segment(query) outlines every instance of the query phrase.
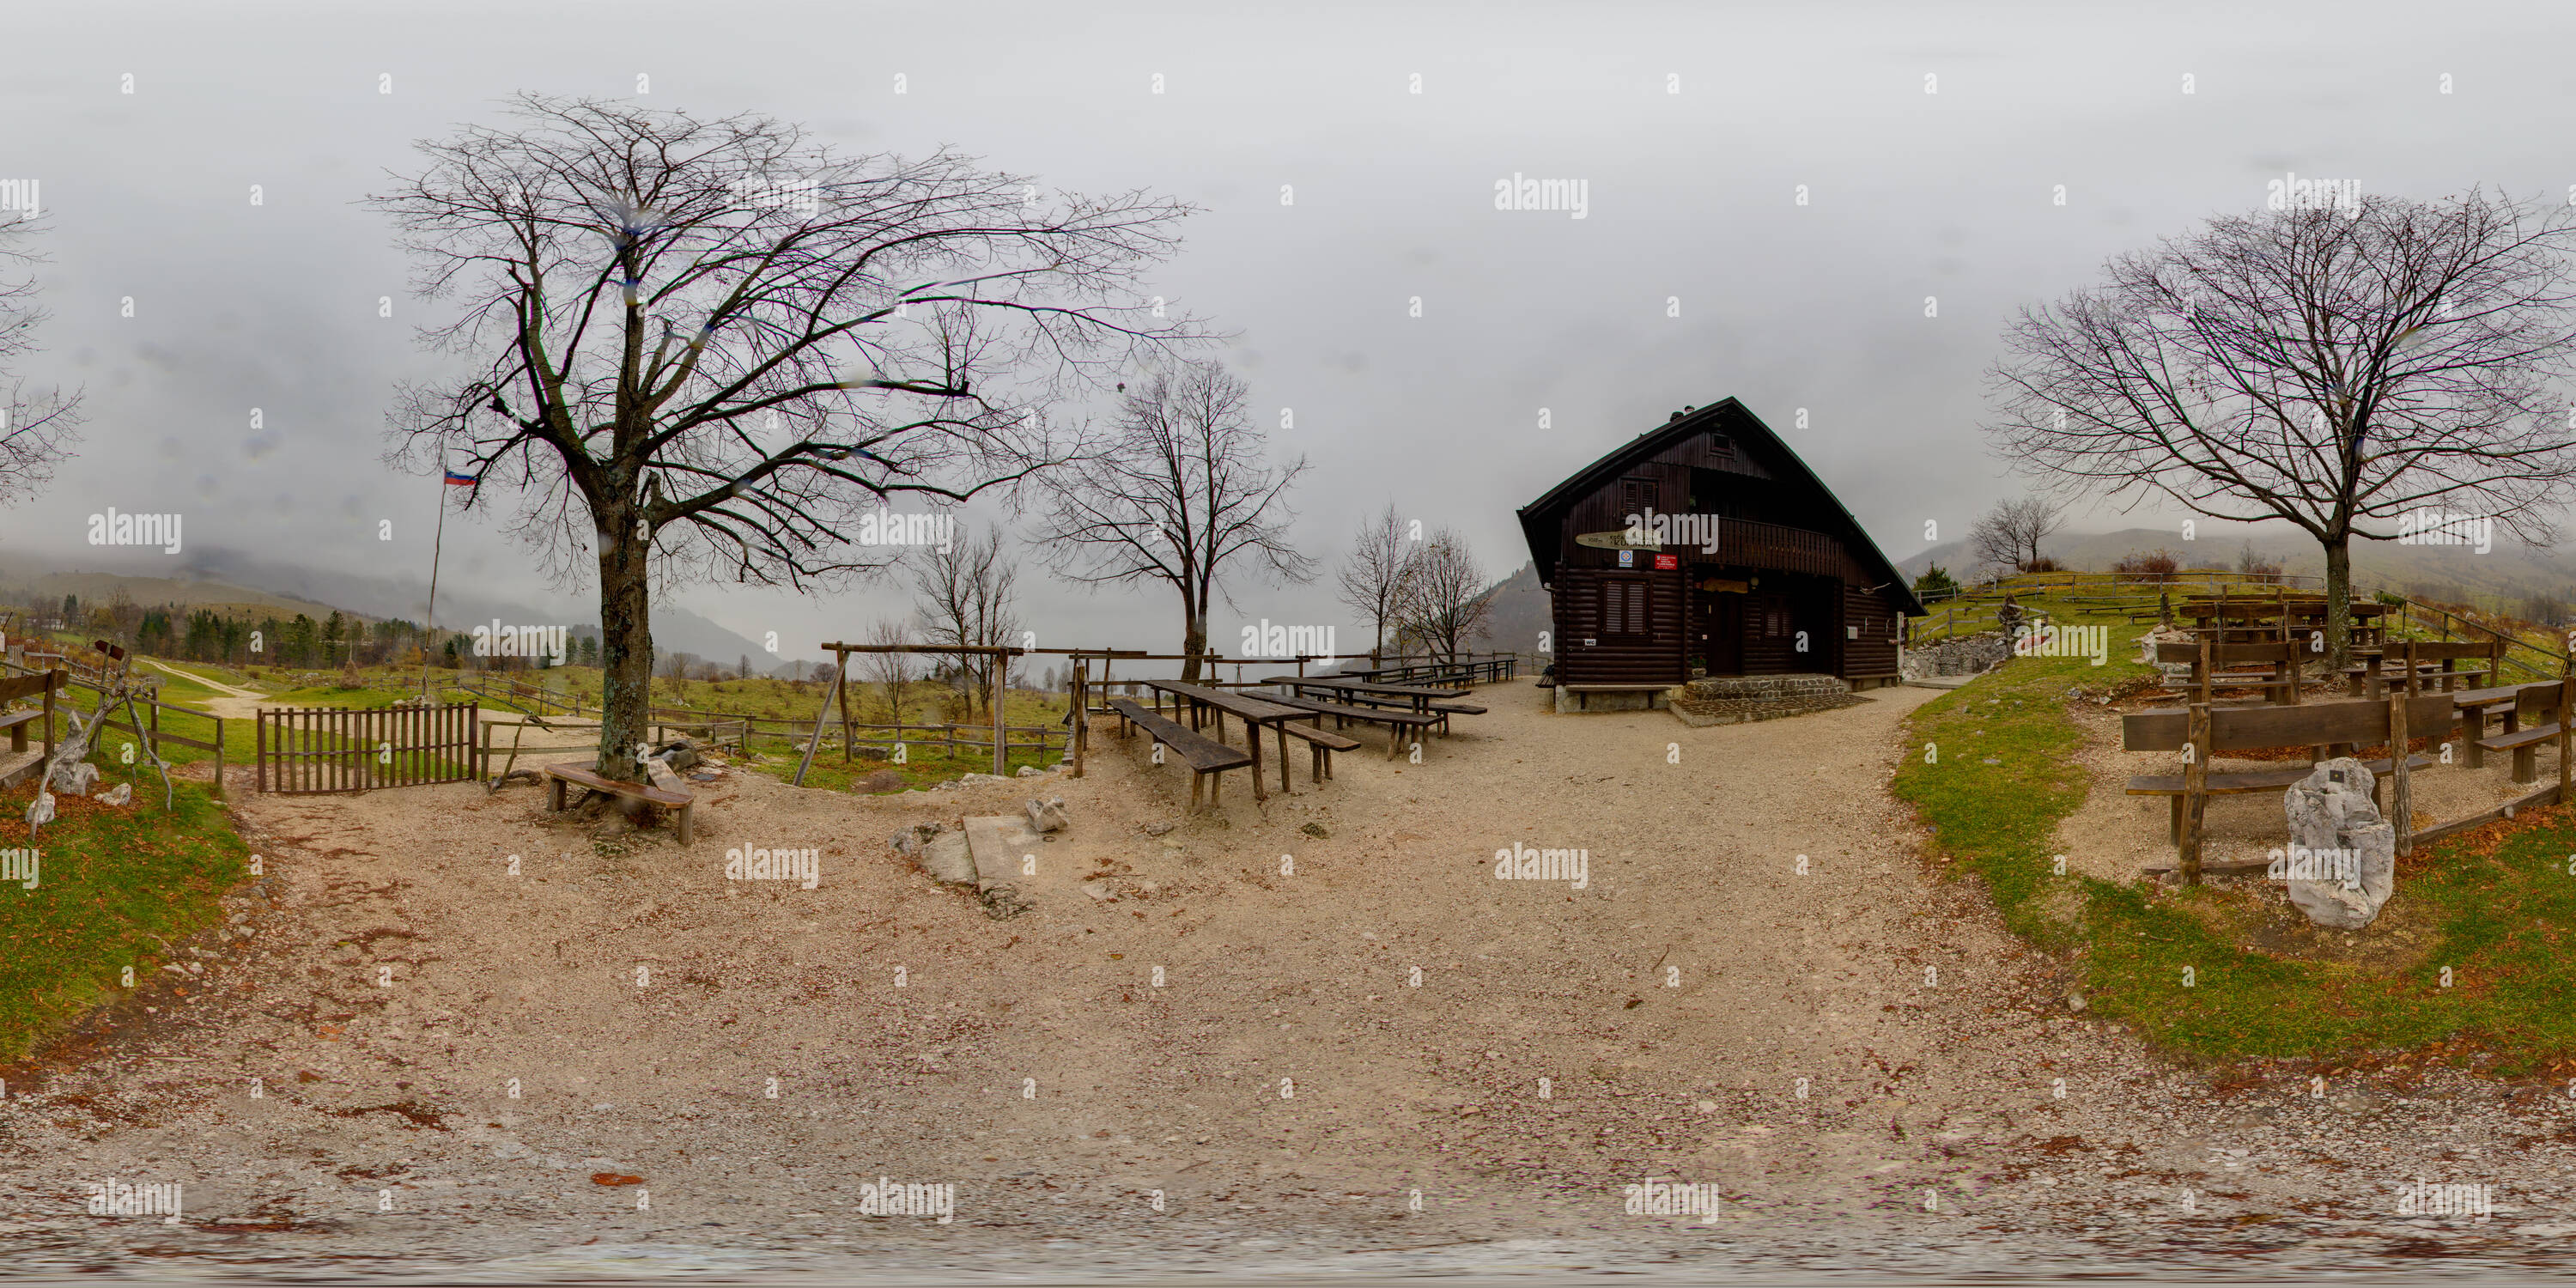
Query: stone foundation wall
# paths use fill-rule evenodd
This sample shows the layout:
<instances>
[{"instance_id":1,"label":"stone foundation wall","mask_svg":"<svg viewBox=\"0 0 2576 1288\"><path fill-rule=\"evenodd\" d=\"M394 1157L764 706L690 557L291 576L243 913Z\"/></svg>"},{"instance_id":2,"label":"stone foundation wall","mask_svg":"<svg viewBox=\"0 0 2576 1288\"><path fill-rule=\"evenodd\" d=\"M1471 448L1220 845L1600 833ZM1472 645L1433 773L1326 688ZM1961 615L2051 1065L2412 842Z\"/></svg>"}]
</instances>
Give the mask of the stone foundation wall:
<instances>
[{"instance_id":1,"label":"stone foundation wall","mask_svg":"<svg viewBox=\"0 0 2576 1288\"><path fill-rule=\"evenodd\" d=\"M1935 644L1905 647L1900 654L1900 672L1907 679L1980 674L2011 655L2011 643L2002 632L1998 631L1952 639Z\"/></svg>"}]
</instances>

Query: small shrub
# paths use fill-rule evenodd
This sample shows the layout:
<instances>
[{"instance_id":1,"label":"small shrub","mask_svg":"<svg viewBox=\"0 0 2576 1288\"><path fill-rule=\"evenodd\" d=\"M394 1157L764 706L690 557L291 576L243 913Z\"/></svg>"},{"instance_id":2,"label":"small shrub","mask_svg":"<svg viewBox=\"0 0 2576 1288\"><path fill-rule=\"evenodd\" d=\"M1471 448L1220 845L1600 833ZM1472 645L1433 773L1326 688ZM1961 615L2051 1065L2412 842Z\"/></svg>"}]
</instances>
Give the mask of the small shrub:
<instances>
[{"instance_id":1,"label":"small shrub","mask_svg":"<svg viewBox=\"0 0 2576 1288\"><path fill-rule=\"evenodd\" d=\"M2126 555L2113 564L2112 571L2126 580L2158 583L2171 581L2180 564L2179 556L2168 550L2160 548L2152 551Z\"/></svg>"}]
</instances>

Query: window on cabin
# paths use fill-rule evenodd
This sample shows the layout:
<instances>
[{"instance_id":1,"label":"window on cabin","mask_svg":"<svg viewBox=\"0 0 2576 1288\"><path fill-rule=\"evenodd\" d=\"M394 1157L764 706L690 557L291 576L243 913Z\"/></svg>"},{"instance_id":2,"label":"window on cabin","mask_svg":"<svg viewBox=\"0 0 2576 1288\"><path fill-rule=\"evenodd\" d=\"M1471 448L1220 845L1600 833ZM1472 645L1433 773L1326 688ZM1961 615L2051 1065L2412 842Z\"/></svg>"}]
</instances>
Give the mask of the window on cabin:
<instances>
[{"instance_id":1,"label":"window on cabin","mask_svg":"<svg viewBox=\"0 0 2576 1288\"><path fill-rule=\"evenodd\" d=\"M1730 460L1735 456L1736 448L1732 439L1720 432L1712 431L1707 436L1706 450L1711 457L1723 460Z\"/></svg>"},{"instance_id":2,"label":"window on cabin","mask_svg":"<svg viewBox=\"0 0 2576 1288\"><path fill-rule=\"evenodd\" d=\"M1655 494L1653 480L1644 478L1625 478L1619 481L1619 515L1623 522L1629 516L1642 516L1651 508Z\"/></svg>"},{"instance_id":3,"label":"window on cabin","mask_svg":"<svg viewBox=\"0 0 2576 1288\"><path fill-rule=\"evenodd\" d=\"M1650 638L1648 597L1650 593L1650 582L1635 578L1606 579L1600 586L1600 634L1603 639L1624 642L1642 642Z\"/></svg>"}]
</instances>

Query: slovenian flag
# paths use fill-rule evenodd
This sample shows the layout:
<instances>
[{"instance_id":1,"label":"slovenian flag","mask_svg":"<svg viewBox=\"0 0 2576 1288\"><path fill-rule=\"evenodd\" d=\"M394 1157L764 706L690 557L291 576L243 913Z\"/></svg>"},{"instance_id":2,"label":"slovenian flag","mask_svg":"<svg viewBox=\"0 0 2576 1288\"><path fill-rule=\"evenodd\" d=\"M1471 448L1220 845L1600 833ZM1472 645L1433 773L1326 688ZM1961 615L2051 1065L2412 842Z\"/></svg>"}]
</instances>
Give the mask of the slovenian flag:
<instances>
[{"instance_id":1,"label":"slovenian flag","mask_svg":"<svg viewBox=\"0 0 2576 1288\"><path fill-rule=\"evenodd\" d=\"M444 482L451 486L473 486L479 482L478 476L464 474L451 470L444 470Z\"/></svg>"}]
</instances>

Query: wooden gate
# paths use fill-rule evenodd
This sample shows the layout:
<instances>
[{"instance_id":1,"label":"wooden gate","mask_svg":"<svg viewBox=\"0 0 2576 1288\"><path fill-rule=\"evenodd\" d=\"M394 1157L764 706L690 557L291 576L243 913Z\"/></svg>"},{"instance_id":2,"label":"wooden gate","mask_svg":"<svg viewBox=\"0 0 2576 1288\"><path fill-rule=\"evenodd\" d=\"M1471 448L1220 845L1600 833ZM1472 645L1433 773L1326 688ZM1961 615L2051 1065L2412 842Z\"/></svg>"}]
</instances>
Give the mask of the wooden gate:
<instances>
[{"instance_id":1,"label":"wooden gate","mask_svg":"<svg viewBox=\"0 0 2576 1288\"><path fill-rule=\"evenodd\" d=\"M257 714L256 766L258 791L291 794L350 792L379 788L475 780L478 776L477 755L479 704L471 702L427 707L260 709Z\"/></svg>"}]
</instances>

